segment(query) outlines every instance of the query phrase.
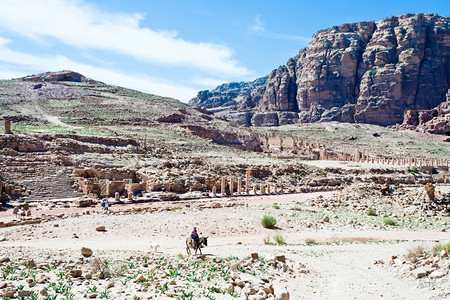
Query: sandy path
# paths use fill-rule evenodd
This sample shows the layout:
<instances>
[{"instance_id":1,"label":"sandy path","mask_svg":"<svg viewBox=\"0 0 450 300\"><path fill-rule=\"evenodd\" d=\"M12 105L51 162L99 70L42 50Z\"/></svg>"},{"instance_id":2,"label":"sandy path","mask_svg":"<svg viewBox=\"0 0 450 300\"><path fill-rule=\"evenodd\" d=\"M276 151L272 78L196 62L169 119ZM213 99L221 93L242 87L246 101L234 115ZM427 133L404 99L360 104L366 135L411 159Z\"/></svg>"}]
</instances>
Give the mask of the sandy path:
<instances>
[{"instance_id":1,"label":"sandy path","mask_svg":"<svg viewBox=\"0 0 450 300\"><path fill-rule=\"evenodd\" d=\"M232 256L245 257L256 251L262 257L284 254L292 262L305 264L310 273L302 274L287 283L293 299L436 299L441 291L428 288L418 288L418 281L408 277L400 276L388 265L374 265L374 261L381 260L388 263L392 255L402 255L410 246L419 244L434 245L436 240L443 242L450 240L450 233L433 230L414 231L410 230L365 230L349 228L334 229L329 227L320 229L306 228L296 223L282 221L291 211L287 208L283 210L283 204L303 201L318 194L314 194L285 195L270 197L254 197L230 200L215 200L215 202L244 204L244 206L213 208L202 208L206 201L167 203L152 203L133 205L133 207L158 207L159 211L151 213L119 214L109 215L96 208L42 210L37 213L54 214L91 210L90 214L67 218L40 224L0 229L0 235L5 235L8 239L0 244L0 248L16 246L32 247L39 251L46 249L58 250L62 249L77 250L83 246L92 248L94 253L105 252L114 257L114 250L122 250L146 252L150 243L158 243L160 247L159 251L166 254L175 255L185 252L184 240L193 225L197 225L204 235L209 235L209 246L203 250L209 256ZM261 216L266 213L275 214L280 222L280 229L275 230L264 229L260 224ZM305 238L312 238L318 241L355 240L374 240L379 242L357 243L304 245ZM283 246L262 244L265 236L278 232L286 236L288 244ZM112 206L112 210L122 211L130 210L130 205ZM106 225L107 232L94 231L97 225ZM9 213L0 213L0 220L14 217ZM275 211L272 207L272 203L281 203L282 209ZM184 207L179 210L166 210L165 206L171 207L175 206Z\"/></svg>"}]
</instances>

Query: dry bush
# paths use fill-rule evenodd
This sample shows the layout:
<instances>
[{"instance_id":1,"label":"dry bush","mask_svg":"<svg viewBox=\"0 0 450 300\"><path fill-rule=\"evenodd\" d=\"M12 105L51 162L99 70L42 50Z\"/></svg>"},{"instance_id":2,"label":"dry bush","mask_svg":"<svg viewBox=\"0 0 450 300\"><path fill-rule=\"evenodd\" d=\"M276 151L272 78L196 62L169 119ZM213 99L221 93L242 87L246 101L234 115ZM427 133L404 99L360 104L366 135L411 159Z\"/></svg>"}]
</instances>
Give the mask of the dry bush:
<instances>
[{"instance_id":1,"label":"dry bush","mask_svg":"<svg viewBox=\"0 0 450 300\"><path fill-rule=\"evenodd\" d=\"M316 240L312 238L306 238L305 240L305 244L309 245L316 244Z\"/></svg>"},{"instance_id":2,"label":"dry bush","mask_svg":"<svg viewBox=\"0 0 450 300\"><path fill-rule=\"evenodd\" d=\"M267 237L263 239L264 244L266 245L270 244L271 237L269 234Z\"/></svg>"},{"instance_id":3,"label":"dry bush","mask_svg":"<svg viewBox=\"0 0 450 300\"><path fill-rule=\"evenodd\" d=\"M407 254L405 255L405 259L411 261L409 262L415 263L418 259L418 258L426 256L425 247L424 249L423 245L417 245L417 246L410 248L407 249Z\"/></svg>"},{"instance_id":4,"label":"dry bush","mask_svg":"<svg viewBox=\"0 0 450 300\"><path fill-rule=\"evenodd\" d=\"M435 201L435 186L431 183L427 183L424 187L426 192L429 199L433 201L434 199Z\"/></svg>"},{"instance_id":5,"label":"dry bush","mask_svg":"<svg viewBox=\"0 0 450 300\"><path fill-rule=\"evenodd\" d=\"M90 262L91 267L91 271L95 274L102 273L105 278L117 277L121 276L127 272L129 268L127 264L125 262L119 261L109 261L108 259L104 258L95 258Z\"/></svg>"},{"instance_id":6,"label":"dry bush","mask_svg":"<svg viewBox=\"0 0 450 300\"><path fill-rule=\"evenodd\" d=\"M285 244L285 238L280 234L278 233L274 235L273 238L274 240L278 245Z\"/></svg>"},{"instance_id":7,"label":"dry bush","mask_svg":"<svg viewBox=\"0 0 450 300\"><path fill-rule=\"evenodd\" d=\"M367 242L378 241L381 240L377 238L365 237L344 237L340 238L336 237L333 237L329 240L332 242Z\"/></svg>"}]
</instances>

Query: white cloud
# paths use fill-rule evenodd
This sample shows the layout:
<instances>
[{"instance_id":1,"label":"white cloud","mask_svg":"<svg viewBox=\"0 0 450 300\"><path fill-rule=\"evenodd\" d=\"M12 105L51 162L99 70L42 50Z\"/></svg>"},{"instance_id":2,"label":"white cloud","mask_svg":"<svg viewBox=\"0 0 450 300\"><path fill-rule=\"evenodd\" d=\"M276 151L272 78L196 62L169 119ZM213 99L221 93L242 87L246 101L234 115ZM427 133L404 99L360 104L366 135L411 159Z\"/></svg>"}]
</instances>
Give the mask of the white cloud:
<instances>
[{"instance_id":1,"label":"white cloud","mask_svg":"<svg viewBox=\"0 0 450 300\"><path fill-rule=\"evenodd\" d=\"M271 31L266 29L264 22L262 20L261 15L258 14L255 18L253 22L250 27L250 32L253 34L266 37L269 38L278 39L289 40L300 41L306 43L310 43L308 42L312 39L311 38L294 35L282 34L274 32Z\"/></svg>"},{"instance_id":2,"label":"white cloud","mask_svg":"<svg viewBox=\"0 0 450 300\"><path fill-rule=\"evenodd\" d=\"M38 1L26 0L0 0L0 27L43 43L49 43L48 38L53 38L67 45L81 49L98 49L133 57L137 60L156 64L176 66L187 66L221 76L246 76L250 71L233 58L233 50L223 45L208 43L194 43L178 37L176 32L156 31L149 28L141 27L139 23L144 17L140 14L127 14L118 12L114 13L101 11L97 7L80 0L42 0Z\"/></svg>"},{"instance_id":3,"label":"white cloud","mask_svg":"<svg viewBox=\"0 0 450 300\"><path fill-rule=\"evenodd\" d=\"M0 61L8 64L9 70L0 72L0 77L6 79L14 77L20 77L28 74L20 70L24 67L35 70L39 72L69 70L75 71L93 79L102 81L106 83L130 88L159 95L172 97L183 101L187 101L196 96L197 90L192 88L176 84L144 75L137 74L131 75L123 74L122 72L93 66L76 62L71 60L64 56L49 56L41 57L11 50L7 46L8 41L0 36Z\"/></svg>"},{"instance_id":4,"label":"white cloud","mask_svg":"<svg viewBox=\"0 0 450 300\"><path fill-rule=\"evenodd\" d=\"M207 88L215 87L224 83L224 80L218 79L219 78L203 77L195 77L191 79L190 82L204 87Z\"/></svg>"},{"instance_id":5,"label":"white cloud","mask_svg":"<svg viewBox=\"0 0 450 300\"><path fill-rule=\"evenodd\" d=\"M257 15L254 20L254 22L251 26L251 28L250 28L253 33L263 33L265 31L264 24L261 19L261 16L259 15Z\"/></svg>"}]
</instances>

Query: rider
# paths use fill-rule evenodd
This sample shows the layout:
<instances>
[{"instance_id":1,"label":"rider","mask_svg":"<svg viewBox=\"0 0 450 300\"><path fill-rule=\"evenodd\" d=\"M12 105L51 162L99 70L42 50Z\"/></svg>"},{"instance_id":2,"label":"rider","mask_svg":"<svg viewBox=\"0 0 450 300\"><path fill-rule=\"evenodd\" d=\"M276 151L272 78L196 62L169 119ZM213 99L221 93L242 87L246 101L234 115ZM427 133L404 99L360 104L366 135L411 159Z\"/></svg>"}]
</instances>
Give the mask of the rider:
<instances>
[{"instance_id":1,"label":"rider","mask_svg":"<svg viewBox=\"0 0 450 300\"><path fill-rule=\"evenodd\" d=\"M190 239L191 238L194 249L197 248L199 238L196 227L193 227L193 229L190 235Z\"/></svg>"}]
</instances>

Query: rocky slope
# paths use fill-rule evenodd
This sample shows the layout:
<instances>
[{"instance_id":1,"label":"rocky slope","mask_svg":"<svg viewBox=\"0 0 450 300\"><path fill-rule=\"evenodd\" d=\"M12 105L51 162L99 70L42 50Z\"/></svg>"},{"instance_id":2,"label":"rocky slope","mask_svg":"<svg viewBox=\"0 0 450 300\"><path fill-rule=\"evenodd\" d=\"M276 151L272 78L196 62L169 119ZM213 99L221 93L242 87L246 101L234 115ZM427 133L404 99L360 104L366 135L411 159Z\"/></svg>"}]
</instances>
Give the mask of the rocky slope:
<instances>
[{"instance_id":1,"label":"rocky slope","mask_svg":"<svg viewBox=\"0 0 450 300\"><path fill-rule=\"evenodd\" d=\"M301 122L334 121L366 123L384 125L402 123L404 110L432 109L445 100L445 95L450 86L450 18L429 14L408 14L387 18L377 22L365 22L345 24L320 31L313 36L310 44L284 65L270 73L264 85L257 85L251 89L247 88L253 84L233 84L224 85L210 92L204 91L190 101L192 105L209 107L219 110L220 114L241 124L257 126L273 126ZM235 85L247 86L240 91Z\"/></svg>"},{"instance_id":2,"label":"rocky slope","mask_svg":"<svg viewBox=\"0 0 450 300\"><path fill-rule=\"evenodd\" d=\"M441 134L450 135L450 89L446 96L446 101L437 106L437 107L430 110L407 110L404 115L403 125L402 124L394 128L401 129L405 129L418 130L423 132L427 132L437 134Z\"/></svg>"},{"instance_id":3,"label":"rocky slope","mask_svg":"<svg viewBox=\"0 0 450 300\"><path fill-rule=\"evenodd\" d=\"M195 109L175 99L143 93L116 86L110 86L72 71L59 71L27 76L23 78L0 81L0 119L11 119L16 126L32 126L39 131L52 130L56 127L70 131L80 129L84 134L95 135L108 135L142 139L149 135L150 128L174 132L190 130L190 133L218 144L225 145L247 150L258 150L259 142L248 130L229 126L206 111ZM139 128L139 133L132 132L127 126Z\"/></svg>"}]
</instances>

